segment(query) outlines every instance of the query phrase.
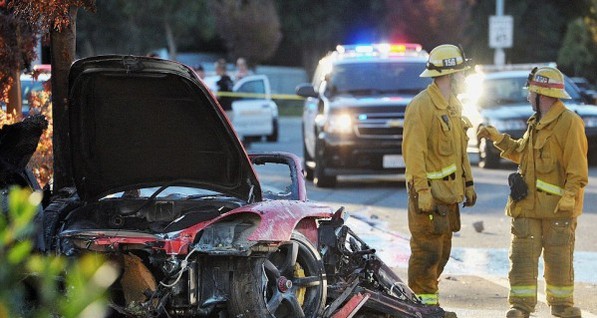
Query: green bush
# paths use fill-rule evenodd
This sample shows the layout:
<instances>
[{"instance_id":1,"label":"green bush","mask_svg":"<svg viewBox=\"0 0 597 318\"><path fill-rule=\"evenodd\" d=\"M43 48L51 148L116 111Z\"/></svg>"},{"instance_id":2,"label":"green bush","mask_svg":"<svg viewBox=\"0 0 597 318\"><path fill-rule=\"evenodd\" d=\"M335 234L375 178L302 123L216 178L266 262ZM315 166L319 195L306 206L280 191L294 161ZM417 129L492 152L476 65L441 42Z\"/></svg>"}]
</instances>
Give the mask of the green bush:
<instances>
[{"instance_id":1,"label":"green bush","mask_svg":"<svg viewBox=\"0 0 597 318\"><path fill-rule=\"evenodd\" d=\"M0 211L0 287L0 318L11 317L61 317L65 318L86 317L102 317L106 315L108 297L107 290L117 277L117 268L97 254L88 254L76 260L70 260L60 256L39 254L34 249L34 234L36 230L33 221L42 198L41 192L31 192L30 190L13 188L9 191L6 202L0 202L2 207L8 207L7 211Z\"/></svg>"}]
</instances>

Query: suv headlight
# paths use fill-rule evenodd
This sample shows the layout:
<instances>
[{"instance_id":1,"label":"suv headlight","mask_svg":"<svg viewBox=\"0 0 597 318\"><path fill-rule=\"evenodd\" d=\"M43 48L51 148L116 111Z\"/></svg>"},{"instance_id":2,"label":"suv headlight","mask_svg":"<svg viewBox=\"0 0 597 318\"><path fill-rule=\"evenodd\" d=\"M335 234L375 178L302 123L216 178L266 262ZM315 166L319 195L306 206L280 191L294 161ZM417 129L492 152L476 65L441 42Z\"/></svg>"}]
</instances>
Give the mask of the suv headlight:
<instances>
[{"instance_id":1,"label":"suv headlight","mask_svg":"<svg viewBox=\"0 0 597 318\"><path fill-rule=\"evenodd\" d=\"M327 133L333 133L344 134L351 133L353 129L353 121L350 115L346 114L332 114L328 116L328 119L324 129Z\"/></svg>"},{"instance_id":2,"label":"suv headlight","mask_svg":"<svg viewBox=\"0 0 597 318\"><path fill-rule=\"evenodd\" d=\"M594 128L592 127L597 127L597 117L585 117L583 118L585 125L585 127L589 127Z\"/></svg>"},{"instance_id":3,"label":"suv headlight","mask_svg":"<svg viewBox=\"0 0 597 318\"><path fill-rule=\"evenodd\" d=\"M493 126L500 131L517 130L526 130L527 126L527 125L526 121L519 119L510 119L508 120L492 120L488 123Z\"/></svg>"}]
</instances>

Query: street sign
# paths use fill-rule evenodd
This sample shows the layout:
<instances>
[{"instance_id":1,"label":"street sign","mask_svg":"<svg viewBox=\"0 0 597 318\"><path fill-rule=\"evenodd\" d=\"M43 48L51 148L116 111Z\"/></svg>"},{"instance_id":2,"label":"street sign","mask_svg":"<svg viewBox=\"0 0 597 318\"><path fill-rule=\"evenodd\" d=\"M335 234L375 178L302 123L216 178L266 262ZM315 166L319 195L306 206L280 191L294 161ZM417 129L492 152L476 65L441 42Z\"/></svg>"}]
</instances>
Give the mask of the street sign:
<instances>
[{"instance_id":1,"label":"street sign","mask_svg":"<svg viewBox=\"0 0 597 318\"><path fill-rule=\"evenodd\" d=\"M506 16L490 16L489 21L489 48L511 48L513 43L513 17L508 15Z\"/></svg>"}]
</instances>

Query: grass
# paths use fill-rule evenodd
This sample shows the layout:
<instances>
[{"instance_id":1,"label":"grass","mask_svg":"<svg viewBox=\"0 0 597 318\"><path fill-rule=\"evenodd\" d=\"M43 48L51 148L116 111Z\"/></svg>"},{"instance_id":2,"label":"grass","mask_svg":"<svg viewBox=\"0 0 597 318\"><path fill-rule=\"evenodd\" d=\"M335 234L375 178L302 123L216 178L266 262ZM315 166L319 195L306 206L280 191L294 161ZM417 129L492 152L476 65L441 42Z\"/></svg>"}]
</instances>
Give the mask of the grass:
<instances>
[{"instance_id":1,"label":"grass","mask_svg":"<svg viewBox=\"0 0 597 318\"><path fill-rule=\"evenodd\" d=\"M279 115L280 116L286 116L297 117L302 115L304 101L302 100L276 100L276 104L278 105Z\"/></svg>"}]
</instances>

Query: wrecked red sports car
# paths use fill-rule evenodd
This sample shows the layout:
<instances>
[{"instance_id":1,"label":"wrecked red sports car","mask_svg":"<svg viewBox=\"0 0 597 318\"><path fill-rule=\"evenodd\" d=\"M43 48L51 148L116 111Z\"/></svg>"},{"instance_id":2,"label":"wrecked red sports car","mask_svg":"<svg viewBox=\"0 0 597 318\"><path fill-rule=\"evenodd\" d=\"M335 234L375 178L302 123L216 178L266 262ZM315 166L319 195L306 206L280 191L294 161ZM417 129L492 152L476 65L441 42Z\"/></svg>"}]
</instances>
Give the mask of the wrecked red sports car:
<instances>
[{"instance_id":1,"label":"wrecked red sports car","mask_svg":"<svg viewBox=\"0 0 597 318\"><path fill-rule=\"evenodd\" d=\"M345 212L307 200L300 159L289 153L247 154L214 97L189 68L174 62L149 58L125 56L107 56L83 59L74 63L69 76L70 94L68 111L73 188L56 189L52 199L43 211L42 250L74 257L87 252L102 253L121 265L121 275L111 289L113 317L353 317L444 317L442 308L424 306L407 286L376 256L375 251L344 225ZM279 181L266 185L256 173L257 167L283 167L275 173Z\"/></svg>"}]
</instances>

